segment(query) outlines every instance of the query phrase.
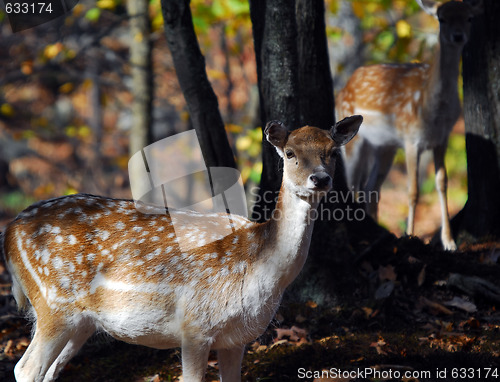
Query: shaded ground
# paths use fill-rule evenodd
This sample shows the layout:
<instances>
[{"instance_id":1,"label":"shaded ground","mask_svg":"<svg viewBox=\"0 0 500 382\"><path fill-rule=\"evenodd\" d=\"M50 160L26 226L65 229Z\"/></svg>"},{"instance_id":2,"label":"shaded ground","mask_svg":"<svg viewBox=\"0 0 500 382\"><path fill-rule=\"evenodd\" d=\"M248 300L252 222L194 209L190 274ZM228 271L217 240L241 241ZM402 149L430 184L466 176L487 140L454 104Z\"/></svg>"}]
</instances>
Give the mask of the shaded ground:
<instances>
[{"instance_id":1,"label":"shaded ground","mask_svg":"<svg viewBox=\"0 0 500 382\"><path fill-rule=\"evenodd\" d=\"M457 253L446 253L424 244L418 239L397 239L389 237L375 245L357 249L358 256L354 258L348 252L338 253L344 265L332 270L332 277L337 280L339 303L336 307L319 307L312 301L302 305L290 304L282 307L266 332L258 341L248 345L243 367L243 381L277 381L314 380L315 373L334 368L345 378L317 379L335 381L377 381L381 380L417 381L495 380L500 377L500 313L497 309L500 301L500 294L495 295L494 282L498 285L500 245L492 242L463 248ZM94 337L71 362L61 375L60 381L175 381L181 373L180 350L161 351L121 343L101 334ZM29 327L24 319L16 314L13 302L8 290L8 280L2 275L2 304L0 322L0 381L13 381L12 368L29 344ZM475 293L462 285L453 281L449 274L477 277L462 279L490 281L490 296L478 288ZM215 380L217 376L216 356L212 353L208 367L208 380ZM358 374L364 371L386 373L382 375ZM407 372L416 378L401 378ZM462 378L454 373L465 373Z\"/></svg>"}]
</instances>

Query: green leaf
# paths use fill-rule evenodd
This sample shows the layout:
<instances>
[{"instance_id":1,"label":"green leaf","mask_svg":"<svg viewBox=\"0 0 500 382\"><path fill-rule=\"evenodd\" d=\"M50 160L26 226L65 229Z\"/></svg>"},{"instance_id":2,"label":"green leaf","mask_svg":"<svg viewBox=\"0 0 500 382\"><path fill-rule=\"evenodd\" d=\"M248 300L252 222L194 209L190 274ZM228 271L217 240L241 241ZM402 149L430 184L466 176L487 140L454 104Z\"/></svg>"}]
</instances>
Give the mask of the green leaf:
<instances>
[{"instance_id":1,"label":"green leaf","mask_svg":"<svg viewBox=\"0 0 500 382\"><path fill-rule=\"evenodd\" d=\"M92 22L95 22L99 20L101 14L101 10L98 8L93 8L86 12L85 17L87 19Z\"/></svg>"}]
</instances>

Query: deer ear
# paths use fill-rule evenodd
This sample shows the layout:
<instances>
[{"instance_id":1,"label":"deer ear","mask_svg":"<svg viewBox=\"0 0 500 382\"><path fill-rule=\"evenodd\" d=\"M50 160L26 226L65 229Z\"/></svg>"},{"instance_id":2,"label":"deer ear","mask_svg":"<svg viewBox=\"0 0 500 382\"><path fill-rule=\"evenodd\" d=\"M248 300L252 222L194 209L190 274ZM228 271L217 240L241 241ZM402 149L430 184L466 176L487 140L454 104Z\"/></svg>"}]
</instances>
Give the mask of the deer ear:
<instances>
[{"instance_id":1,"label":"deer ear","mask_svg":"<svg viewBox=\"0 0 500 382\"><path fill-rule=\"evenodd\" d=\"M282 122L278 121L271 121L267 123L264 131L266 138L276 149L278 153L281 157L284 157L283 149L287 141L289 133L287 128Z\"/></svg>"},{"instance_id":2,"label":"deer ear","mask_svg":"<svg viewBox=\"0 0 500 382\"><path fill-rule=\"evenodd\" d=\"M483 0L477 0L473 1L466 2L471 6L472 10L472 14L475 16L479 15L483 13L484 13L484 5Z\"/></svg>"},{"instance_id":3,"label":"deer ear","mask_svg":"<svg viewBox=\"0 0 500 382\"><path fill-rule=\"evenodd\" d=\"M337 146L341 146L347 143L356 135L363 120L363 117L359 115L353 115L342 120L338 122L331 128L330 133Z\"/></svg>"},{"instance_id":4,"label":"deer ear","mask_svg":"<svg viewBox=\"0 0 500 382\"><path fill-rule=\"evenodd\" d=\"M432 0L416 0L417 4L418 3L422 10L423 10L430 15L436 18L437 18L437 11L441 3L437 3L436 1Z\"/></svg>"}]
</instances>

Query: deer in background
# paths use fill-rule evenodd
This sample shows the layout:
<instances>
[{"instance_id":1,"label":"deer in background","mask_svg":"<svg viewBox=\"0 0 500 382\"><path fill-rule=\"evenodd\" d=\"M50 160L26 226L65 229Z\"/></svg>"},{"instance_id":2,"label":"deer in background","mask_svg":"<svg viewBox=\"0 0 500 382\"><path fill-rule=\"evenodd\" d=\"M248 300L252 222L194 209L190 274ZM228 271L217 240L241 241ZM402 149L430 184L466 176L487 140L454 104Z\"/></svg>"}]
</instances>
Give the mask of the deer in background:
<instances>
[{"instance_id":1,"label":"deer in background","mask_svg":"<svg viewBox=\"0 0 500 382\"><path fill-rule=\"evenodd\" d=\"M298 275L307 257L314 222L311 217L320 200L331 188L338 148L348 142L357 132L362 120L361 116L352 116L339 122L329 131L307 126L291 132L280 122L269 122L265 129L266 137L283 159L283 180L273 220L260 224L232 215L232 219L240 228L231 234L211 243L181 251L169 216L164 208L157 214L143 214L136 209L133 201L113 199L83 194L68 196L37 203L23 211L6 229L2 246L8 268L13 278L13 294L20 308L26 308L35 320L34 338L15 368L16 381L53 381L66 364L97 329L125 342L159 348L181 347L184 382L203 381L210 349L217 349L221 381L239 381L245 344L257 338L266 328L279 305L284 290ZM202 242L215 226L227 223L227 215L185 212L187 225L176 228L177 235L191 235L195 242Z\"/></svg>"},{"instance_id":2,"label":"deer in background","mask_svg":"<svg viewBox=\"0 0 500 382\"><path fill-rule=\"evenodd\" d=\"M364 123L353 143L344 151L347 182L357 192L378 192L390 169L397 149L401 146L405 150L408 179L409 210L406 234L413 235L415 212L419 194L418 175L419 159L422 152L428 149L433 150L435 169L435 180L441 208L441 240L445 250L456 250L456 245L451 234L447 201L447 177L444 159L449 135L461 112L457 83L462 50L469 38L472 17L482 11L482 3L472 6L467 3L450 1L441 5L431 0L416 0L423 10L437 18L440 26L437 51L431 64L386 64L363 67L356 70L336 99L337 118L353 114L363 114ZM373 218L377 219L378 200L368 200L367 211Z\"/></svg>"}]
</instances>

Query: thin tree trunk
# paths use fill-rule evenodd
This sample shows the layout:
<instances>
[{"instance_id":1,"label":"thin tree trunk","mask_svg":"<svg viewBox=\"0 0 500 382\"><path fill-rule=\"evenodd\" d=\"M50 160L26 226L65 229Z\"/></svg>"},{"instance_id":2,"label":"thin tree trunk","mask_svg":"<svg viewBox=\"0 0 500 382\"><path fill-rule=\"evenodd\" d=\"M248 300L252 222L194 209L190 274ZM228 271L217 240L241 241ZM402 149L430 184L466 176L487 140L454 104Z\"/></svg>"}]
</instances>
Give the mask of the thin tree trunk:
<instances>
[{"instance_id":1,"label":"thin tree trunk","mask_svg":"<svg viewBox=\"0 0 500 382\"><path fill-rule=\"evenodd\" d=\"M151 47L150 37L149 4L149 0L135 0L133 1L127 1L127 10L130 17L130 31L131 35L130 52L130 58L132 81L132 93L133 97L132 112L132 125L130 133L129 150L130 154L132 155L141 150L152 142L152 99L153 97Z\"/></svg>"}]
</instances>

